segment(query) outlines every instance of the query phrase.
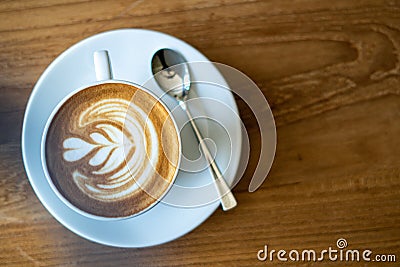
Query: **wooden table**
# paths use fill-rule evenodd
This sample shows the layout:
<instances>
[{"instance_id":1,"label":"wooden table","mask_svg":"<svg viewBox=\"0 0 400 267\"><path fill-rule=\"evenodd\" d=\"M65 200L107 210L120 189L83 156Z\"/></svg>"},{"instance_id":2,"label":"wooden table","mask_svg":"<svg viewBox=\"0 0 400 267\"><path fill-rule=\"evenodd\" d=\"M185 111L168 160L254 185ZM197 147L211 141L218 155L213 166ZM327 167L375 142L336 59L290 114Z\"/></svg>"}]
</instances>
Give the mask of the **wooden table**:
<instances>
[{"instance_id":1,"label":"wooden table","mask_svg":"<svg viewBox=\"0 0 400 267\"><path fill-rule=\"evenodd\" d=\"M398 266L400 258L400 3L396 1L247 1L243 0L217 1L128 1L116 0L91 1L87 0L28 1L0 1L0 265L14 265L165 266L189 265L236 266L308 266L310 262L283 263L278 260L259 262L256 253L266 245L271 249L299 250L312 249L319 251L336 246L337 238L346 238L349 249L370 249L374 254L396 254L398 263L387 263L387 266ZM28 98L35 83L48 64L60 53L79 40L97 33L118 28L145 28L164 32L180 38L196 47L212 60L230 65L244 72L256 82L270 103L276 120L278 140L276 158L268 178L257 192L249 193L247 188L258 158L259 134L256 122L246 105L238 99L241 115L250 135L252 154L245 176L234 189L240 206L228 213L218 210L201 226L178 240L155 247L139 249L120 249L95 244L77 236L58 223L45 209L35 195L27 179L22 162L20 140L23 115ZM326 260L314 266L341 266L345 263ZM351 266L364 266L365 262L352 262Z\"/></svg>"}]
</instances>

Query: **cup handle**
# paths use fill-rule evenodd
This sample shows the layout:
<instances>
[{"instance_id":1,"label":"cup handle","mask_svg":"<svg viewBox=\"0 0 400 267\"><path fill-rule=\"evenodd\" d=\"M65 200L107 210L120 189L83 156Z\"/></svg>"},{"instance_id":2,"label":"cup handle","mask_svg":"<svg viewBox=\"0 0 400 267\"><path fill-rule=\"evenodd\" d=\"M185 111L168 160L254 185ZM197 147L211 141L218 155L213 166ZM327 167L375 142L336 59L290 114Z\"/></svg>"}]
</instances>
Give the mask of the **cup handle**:
<instances>
[{"instance_id":1,"label":"cup handle","mask_svg":"<svg viewBox=\"0 0 400 267\"><path fill-rule=\"evenodd\" d=\"M108 52L107 50L100 50L93 53L96 77L96 80L99 81L109 80L113 79L111 64Z\"/></svg>"}]
</instances>

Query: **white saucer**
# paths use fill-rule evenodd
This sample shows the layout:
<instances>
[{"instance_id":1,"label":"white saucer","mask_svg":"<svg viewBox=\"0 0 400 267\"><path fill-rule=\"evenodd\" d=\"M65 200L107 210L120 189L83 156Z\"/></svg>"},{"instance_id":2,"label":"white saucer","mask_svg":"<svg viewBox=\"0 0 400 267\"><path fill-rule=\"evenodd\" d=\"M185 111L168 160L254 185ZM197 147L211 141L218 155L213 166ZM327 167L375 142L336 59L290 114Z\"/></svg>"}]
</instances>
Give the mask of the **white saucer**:
<instances>
[{"instance_id":1,"label":"white saucer","mask_svg":"<svg viewBox=\"0 0 400 267\"><path fill-rule=\"evenodd\" d=\"M116 221L102 221L91 219L77 213L65 205L52 190L45 177L42 167L40 153L40 145L42 133L46 122L52 110L62 98L75 89L95 81L93 58L94 51L105 49L110 53L112 67L115 79L131 81L142 85L152 77L150 63L152 55L160 48L169 48L179 51L189 62L200 61L210 61L198 51L186 43L168 35L153 31L133 29L124 29L99 34L86 39L68 49L52 62L42 75L33 90L27 105L23 124L22 139L22 151L25 168L32 187L42 203L53 216L62 224L73 232L92 241L107 245L121 247L142 247L155 245L167 242L177 238L189 232L206 220L216 209L219 205L219 201L214 201L206 205L192 208L186 208L160 203L150 210L138 216L128 219ZM218 149L217 160L224 172L228 184L232 184L239 165L241 149L241 123L239 117L222 112L218 105L204 105L200 107L195 103L193 107L198 116L203 113L212 118L216 117L229 136L231 144L222 135L215 133L212 125L203 124L201 128L204 133L213 139ZM210 183L211 175L207 169L196 174L183 171L179 173L176 183L183 186L194 187ZM221 102L238 114L237 107L231 92L227 90L214 91L198 89L197 96L207 98ZM180 190L171 190L167 195L169 200L179 199L179 201L194 198L190 191ZM219 72L212 67L206 75L214 81L227 88L227 84ZM187 142L191 140L190 131L183 131ZM177 118L178 126L182 122ZM198 149L193 144L193 149Z\"/></svg>"}]
</instances>

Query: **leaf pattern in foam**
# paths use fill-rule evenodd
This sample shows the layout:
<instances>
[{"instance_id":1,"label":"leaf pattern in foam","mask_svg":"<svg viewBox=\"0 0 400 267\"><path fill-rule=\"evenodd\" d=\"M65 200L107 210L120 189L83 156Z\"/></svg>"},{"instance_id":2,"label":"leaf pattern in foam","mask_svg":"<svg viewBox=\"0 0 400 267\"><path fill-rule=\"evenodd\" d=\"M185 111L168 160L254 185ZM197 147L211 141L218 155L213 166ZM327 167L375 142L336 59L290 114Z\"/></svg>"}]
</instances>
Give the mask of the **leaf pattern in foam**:
<instances>
[{"instance_id":1,"label":"leaf pattern in foam","mask_svg":"<svg viewBox=\"0 0 400 267\"><path fill-rule=\"evenodd\" d=\"M92 158L90 159L89 164L93 166L97 166L104 163L108 156L111 152L114 147L112 146L102 146Z\"/></svg>"},{"instance_id":2,"label":"leaf pattern in foam","mask_svg":"<svg viewBox=\"0 0 400 267\"><path fill-rule=\"evenodd\" d=\"M66 150L63 155L64 159L67 161L71 162L79 160L86 156L86 155L96 147L96 145L91 144L79 138L73 137L69 138L68 138L63 142L63 146Z\"/></svg>"},{"instance_id":3,"label":"leaf pattern in foam","mask_svg":"<svg viewBox=\"0 0 400 267\"><path fill-rule=\"evenodd\" d=\"M122 131L118 128L110 124L100 124L95 128L102 129L107 136L104 136L101 132L96 132L89 135L95 144L89 143L79 138L74 137L66 139L64 142L64 147L67 151L64 152L64 159L68 161L76 161L81 159L84 157L94 149L99 148L92 158L88 161L91 166L97 166L104 164L101 169L93 172L97 174L102 174L114 171L124 160L124 148L132 149L135 146L129 142L124 145L124 135L126 140L128 140Z\"/></svg>"}]
</instances>

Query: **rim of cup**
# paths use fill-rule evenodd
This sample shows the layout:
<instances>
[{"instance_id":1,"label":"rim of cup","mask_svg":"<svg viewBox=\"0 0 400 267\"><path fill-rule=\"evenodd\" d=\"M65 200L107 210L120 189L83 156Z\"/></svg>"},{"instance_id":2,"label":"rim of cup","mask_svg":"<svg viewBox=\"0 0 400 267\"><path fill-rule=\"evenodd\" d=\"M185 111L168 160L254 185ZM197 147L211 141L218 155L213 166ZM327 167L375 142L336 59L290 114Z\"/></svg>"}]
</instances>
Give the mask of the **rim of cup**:
<instances>
[{"instance_id":1,"label":"rim of cup","mask_svg":"<svg viewBox=\"0 0 400 267\"><path fill-rule=\"evenodd\" d=\"M98 81L78 88L74 90L61 99L53 109L48 118L42 133L40 149L40 155L42 166L46 179L52 190L63 203L76 212L89 218L98 220L111 221L133 218L146 212L160 203L170 190L176 179L179 172L182 155L182 146L181 135L176 120L171 111L163 101L155 94L148 89L142 86L129 81L113 79ZM77 207L61 194L55 185L48 171L45 153L46 141L49 128L55 116L61 107L65 104L67 100L78 93L91 87L103 84L108 84L111 83L116 83L128 85L135 87L147 93L163 106L170 116L177 134L178 140L178 159L173 177L169 183L169 186L162 192L161 196L148 206L139 212L127 216L115 217L108 217L92 214L82 210Z\"/></svg>"}]
</instances>

